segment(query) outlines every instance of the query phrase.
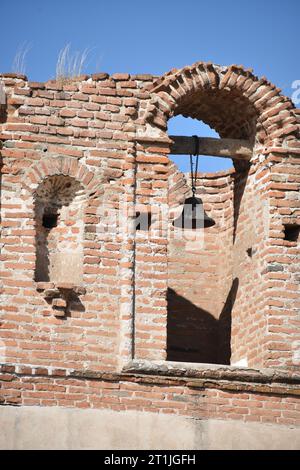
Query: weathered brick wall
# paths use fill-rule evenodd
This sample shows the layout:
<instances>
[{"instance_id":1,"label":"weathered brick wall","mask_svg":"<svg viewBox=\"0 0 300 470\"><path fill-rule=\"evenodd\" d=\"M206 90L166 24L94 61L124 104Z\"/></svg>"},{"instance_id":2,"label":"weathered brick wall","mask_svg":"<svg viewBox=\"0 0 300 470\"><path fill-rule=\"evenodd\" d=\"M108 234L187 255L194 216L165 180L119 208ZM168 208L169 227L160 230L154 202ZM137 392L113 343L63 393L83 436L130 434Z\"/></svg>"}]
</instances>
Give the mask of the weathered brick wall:
<instances>
[{"instance_id":1,"label":"weathered brick wall","mask_svg":"<svg viewBox=\"0 0 300 470\"><path fill-rule=\"evenodd\" d=\"M120 320L127 322L128 312L121 313L119 306L131 300L130 280L132 242L127 241L116 218L120 197L132 204L133 184L133 164L131 136L134 132L130 117L135 113L136 99L132 96L138 93L147 77L137 77L135 81L128 81L128 75L116 75L112 79L105 74L97 74L90 84L84 76L81 81L62 85L56 82L40 83L29 83L23 78L3 77L7 96L7 118L1 129L3 167L1 192L2 214L2 299L3 311L2 336L5 341L7 359L57 365L83 366L87 362L97 369L116 368L122 353L129 354L123 347L128 332L120 327ZM52 285L38 287L35 280L39 239L42 235L37 207L38 199L35 194L42 190L43 183L61 175L83 186L82 207L84 213L80 223L84 226L82 266L70 268L73 273L61 280L69 284L74 278L74 269L83 272L82 285L87 293L69 302L67 314L64 318L54 317L53 305L43 296ZM65 229L72 226L64 224ZM63 262L67 259L64 253Z\"/></svg>"},{"instance_id":2,"label":"weathered brick wall","mask_svg":"<svg viewBox=\"0 0 300 470\"><path fill-rule=\"evenodd\" d=\"M266 267L266 262L264 256L268 235L268 201L265 195L264 186L265 182L261 175L264 171L257 164L256 168L236 175L234 187L234 213L233 236L233 277L238 279L239 286L236 301L233 307L232 316L232 364L241 361L251 367L255 366L264 367L263 361L264 341L266 336L265 293L265 286L264 271Z\"/></svg>"},{"instance_id":3,"label":"weathered brick wall","mask_svg":"<svg viewBox=\"0 0 300 470\"><path fill-rule=\"evenodd\" d=\"M299 365L300 325L299 281L300 263L299 237L300 195L299 155L297 153L281 151L277 153L271 153L267 160L273 163L268 181L271 220L270 221L270 239L267 254L268 269L267 277L270 296L267 315L268 332L265 363L271 366L287 366Z\"/></svg>"},{"instance_id":4,"label":"weathered brick wall","mask_svg":"<svg viewBox=\"0 0 300 470\"><path fill-rule=\"evenodd\" d=\"M299 295L299 231L297 232L299 225L299 178L297 174L298 160L293 155L281 157L271 153L262 165L251 168L245 182L245 175L238 179L235 191L243 193L238 204L238 213L236 234L233 253L234 261L234 275L239 277L245 287L238 293L238 301L233 308L232 342L233 360L247 357L249 366L298 367L297 352L299 344L299 306L297 302ZM294 227L294 241L285 240L285 225ZM283 165L287 174L282 175L281 169Z\"/></svg>"},{"instance_id":5,"label":"weathered brick wall","mask_svg":"<svg viewBox=\"0 0 300 470\"><path fill-rule=\"evenodd\" d=\"M1 152L1 354L4 362L55 368L117 372L132 359L225 362L235 363L246 359L249 367L279 367L293 369L299 367L299 237L299 113L274 85L237 66L227 67L198 63L190 67L172 71L163 76L116 74L109 76L103 73L81 77L66 83L51 81L44 83L28 82L24 76L1 76L8 104L2 109L0 130ZM232 172L200 176L198 189L207 211L217 221L216 226L201 232L202 249L195 252L195 242L174 237L171 210L184 200L188 190L183 176L169 163L170 143L167 133L167 120L176 113L202 120L216 129L221 137L244 138L253 142L253 155L249 168L238 162ZM151 212L151 230L135 230L136 212ZM55 227L45 227L43 217L48 212L58 214ZM48 256L48 269L41 274L40 266ZM25 399L25 382L17 395ZM169 408L178 409L173 398ZM272 418L286 419L281 412ZM199 347L198 333L203 339ZM67 264L73 273L68 276ZM273 388L270 393L276 402Z\"/></svg>"},{"instance_id":6,"label":"weathered brick wall","mask_svg":"<svg viewBox=\"0 0 300 470\"><path fill-rule=\"evenodd\" d=\"M221 370L199 371L186 377L174 377L164 370L162 378L157 373L158 369L150 375L126 372L122 374L81 372L72 370L43 368L20 365L7 365L1 367L1 402L6 405L41 406L55 406L98 409L96 408L109 409L117 411L136 410L144 412L163 413L202 419L224 419L250 422L270 423L296 426L300 426L299 383L299 375L282 377L270 374L266 375L253 371L232 371ZM289 385L285 384L289 377Z\"/></svg>"}]
</instances>

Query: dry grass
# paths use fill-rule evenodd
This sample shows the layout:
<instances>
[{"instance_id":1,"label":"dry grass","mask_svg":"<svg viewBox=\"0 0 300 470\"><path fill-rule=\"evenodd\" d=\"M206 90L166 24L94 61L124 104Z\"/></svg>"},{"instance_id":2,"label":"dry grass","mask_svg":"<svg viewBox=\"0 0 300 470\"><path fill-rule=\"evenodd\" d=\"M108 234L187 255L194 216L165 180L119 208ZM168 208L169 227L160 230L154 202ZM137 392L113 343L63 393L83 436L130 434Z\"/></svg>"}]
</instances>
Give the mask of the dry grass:
<instances>
[{"instance_id":1,"label":"dry grass","mask_svg":"<svg viewBox=\"0 0 300 470\"><path fill-rule=\"evenodd\" d=\"M26 61L27 55L31 48L30 44L26 42L25 42L21 44L20 44L15 55L12 66L12 72L15 73L25 75L26 69Z\"/></svg>"},{"instance_id":2,"label":"dry grass","mask_svg":"<svg viewBox=\"0 0 300 470\"><path fill-rule=\"evenodd\" d=\"M79 51L71 52L71 44L67 44L60 50L56 66L56 80L65 82L70 80L81 75L84 67L86 63L90 50L87 48L82 52Z\"/></svg>"}]
</instances>

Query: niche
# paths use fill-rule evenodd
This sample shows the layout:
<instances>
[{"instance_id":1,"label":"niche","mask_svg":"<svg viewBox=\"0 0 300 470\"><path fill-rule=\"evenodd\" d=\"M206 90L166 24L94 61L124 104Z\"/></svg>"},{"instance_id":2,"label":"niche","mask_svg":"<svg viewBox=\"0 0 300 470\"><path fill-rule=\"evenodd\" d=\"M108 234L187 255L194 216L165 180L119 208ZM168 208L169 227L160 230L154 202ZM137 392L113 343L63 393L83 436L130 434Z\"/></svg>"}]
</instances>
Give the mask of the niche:
<instances>
[{"instance_id":1,"label":"niche","mask_svg":"<svg viewBox=\"0 0 300 470\"><path fill-rule=\"evenodd\" d=\"M293 242L297 242L299 239L300 229L300 225L296 224L286 224L284 227L284 239L287 241Z\"/></svg>"},{"instance_id":2,"label":"niche","mask_svg":"<svg viewBox=\"0 0 300 470\"><path fill-rule=\"evenodd\" d=\"M42 224L44 228L49 229L53 228L57 226L58 218L58 214L52 213L44 213L43 216Z\"/></svg>"},{"instance_id":3,"label":"niche","mask_svg":"<svg viewBox=\"0 0 300 470\"><path fill-rule=\"evenodd\" d=\"M55 175L45 179L36 190L34 201L35 211L36 243L36 255L35 282L69 283L77 286L82 283L83 269L83 250L84 210L85 195L81 184L72 177L60 175Z\"/></svg>"},{"instance_id":4,"label":"niche","mask_svg":"<svg viewBox=\"0 0 300 470\"><path fill-rule=\"evenodd\" d=\"M149 212L143 212L137 211L136 214L136 230L139 230L148 231L150 228L152 220L151 219L151 213Z\"/></svg>"}]
</instances>

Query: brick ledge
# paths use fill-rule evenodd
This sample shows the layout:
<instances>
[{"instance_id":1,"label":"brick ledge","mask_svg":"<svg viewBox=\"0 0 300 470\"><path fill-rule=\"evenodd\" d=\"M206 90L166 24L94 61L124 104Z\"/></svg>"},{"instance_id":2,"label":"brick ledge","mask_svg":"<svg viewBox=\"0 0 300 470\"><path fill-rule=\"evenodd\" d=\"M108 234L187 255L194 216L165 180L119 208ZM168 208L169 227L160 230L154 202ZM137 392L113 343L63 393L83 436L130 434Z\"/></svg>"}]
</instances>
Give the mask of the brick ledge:
<instances>
[{"instance_id":1,"label":"brick ledge","mask_svg":"<svg viewBox=\"0 0 300 470\"><path fill-rule=\"evenodd\" d=\"M80 380L99 380L110 382L129 382L153 385L186 386L191 388L206 389L211 388L236 392L243 392L300 396L300 373L292 371L283 371L276 369L251 369L229 366L206 364L182 363L167 361L156 361L134 360L125 366L121 372L67 369L51 367L35 366L23 364L0 364L0 373L9 374L17 376L39 376L55 378L76 378Z\"/></svg>"},{"instance_id":2,"label":"brick ledge","mask_svg":"<svg viewBox=\"0 0 300 470\"><path fill-rule=\"evenodd\" d=\"M174 377L199 378L207 378L225 380L229 380L245 382L268 383L300 384L300 370L267 369L267 368L258 369L236 366L213 364L183 363L185 362L163 361L133 360L124 367L122 372L139 373L157 375L164 375Z\"/></svg>"}]
</instances>

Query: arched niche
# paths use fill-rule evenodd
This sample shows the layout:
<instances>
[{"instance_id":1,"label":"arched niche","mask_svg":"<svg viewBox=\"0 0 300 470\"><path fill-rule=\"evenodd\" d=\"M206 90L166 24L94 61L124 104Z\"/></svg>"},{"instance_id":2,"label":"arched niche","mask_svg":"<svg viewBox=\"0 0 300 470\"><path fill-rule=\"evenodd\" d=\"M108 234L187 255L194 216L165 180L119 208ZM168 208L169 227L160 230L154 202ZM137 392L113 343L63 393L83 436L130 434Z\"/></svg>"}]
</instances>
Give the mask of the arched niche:
<instances>
[{"instance_id":1,"label":"arched niche","mask_svg":"<svg viewBox=\"0 0 300 470\"><path fill-rule=\"evenodd\" d=\"M82 282L83 270L83 246L84 224L84 211L86 198L84 189L77 179L64 175L54 175L46 178L39 184L34 194L34 202L36 237L36 255L35 282L71 283L78 286Z\"/></svg>"}]
</instances>

